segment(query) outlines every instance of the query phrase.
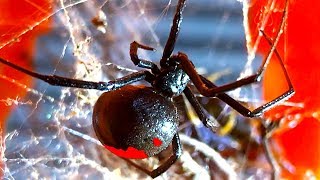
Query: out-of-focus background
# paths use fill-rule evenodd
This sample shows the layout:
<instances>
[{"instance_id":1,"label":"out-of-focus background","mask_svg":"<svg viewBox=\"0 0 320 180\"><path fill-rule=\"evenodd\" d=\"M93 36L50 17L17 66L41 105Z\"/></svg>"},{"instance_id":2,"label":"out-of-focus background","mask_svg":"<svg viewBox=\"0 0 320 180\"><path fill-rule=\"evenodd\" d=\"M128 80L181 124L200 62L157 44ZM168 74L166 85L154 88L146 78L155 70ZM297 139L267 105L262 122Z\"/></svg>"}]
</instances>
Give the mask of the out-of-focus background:
<instances>
[{"instance_id":1,"label":"out-of-focus background","mask_svg":"<svg viewBox=\"0 0 320 180\"><path fill-rule=\"evenodd\" d=\"M53 2L54 12L38 22L49 18L52 22L52 27L48 34L40 36L37 40L33 58L34 70L40 73L58 75L72 78L96 81L106 81L115 79L139 70L134 66L129 57L129 44L134 40L156 48L156 52L139 51L140 56L158 63L162 53L163 47L167 39L177 0L154 0L88 1L74 0ZM101 146L96 138L91 125L92 108L101 91L54 87L33 78L34 85L28 88L27 97L17 100L19 105L11 112L7 126L4 177L10 179L23 179L28 176L32 179L46 178L59 179L80 179L148 178L145 174L129 165L125 161L110 153ZM242 2L234 0L189 0L185 9L181 30L174 53L180 51L185 52L194 63L200 73L210 78L218 84L222 84L236 80L242 72L249 71L256 68L261 62L261 58L257 57L251 65L245 67L248 59L243 22ZM257 137L246 136L245 140L239 140L238 134L232 135L220 136L201 126L197 120L189 121L196 118L189 114L192 110L185 105L182 97L176 99L181 113L181 132L184 149L183 157L159 179L227 178L234 172L240 177L246 178L251 177L255 178L270 177L270 168L260 147L261 140ZM234 113L224 104L214 99L198 97L211 114L217 118L236 119L242 122L245 135L252 125L248 121ZM231 93L232 96L250 104L259 99L259 87L250 88L245 91ZM143 166L152 167L168 155L168 153L144 162ZM221 169L219 163L225 163L214 159L217 151L228 165L227 169ZM204 144L208 145L207 150L196 148ZM9 77L8 82L15 78ZM18 80L15 84L20 85ZM1 97L2 101L7 98Z\"/></svg>"}]
</instances>

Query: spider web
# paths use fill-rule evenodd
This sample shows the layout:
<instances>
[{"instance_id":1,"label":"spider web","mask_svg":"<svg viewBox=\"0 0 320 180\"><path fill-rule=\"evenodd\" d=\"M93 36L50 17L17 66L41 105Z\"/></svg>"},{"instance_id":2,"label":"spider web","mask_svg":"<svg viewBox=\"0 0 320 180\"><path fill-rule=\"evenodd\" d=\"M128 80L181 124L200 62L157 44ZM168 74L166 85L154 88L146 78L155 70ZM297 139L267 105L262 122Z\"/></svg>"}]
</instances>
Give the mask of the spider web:
<instances>
[{"instance_id":1,"label":"spider web","mask_svg":"<svg viewBox=\"0 0 320 180\"><path fill-rule=\"evenodd\" d=\"M141 57L157 62L161 55L170 27L172 17L177 1L165 0L124 0L116 1L100 0L96 1L78 0L62 1L54 1L55 12L24 28L15 38L21 36L49 18L53 18L53 30L48 34L39 38L35 60L36 71L46 74L52 74L91 81L106 81L115 79L139 70L130 60L129 53L129 44L134 40L156 48L156 52L139 51ZM31 179L49 178L60 179L86 179L147 178L147 176L130 166L123 160L105 150L96 138L93 131L91 119L93 105L101 93L94 90L89 90L55 87L50 86L36 79L36 86L27 88L29 93L25 99L9 100L4 97L0 98L1 102L14 103L19 105L14 111L9 119L6 137L5 164L5 178L12 179L23 179L27 176ZM240 72L250 73L257 66L248 60L245 45L245 36L243 28L243 20L242 3L234 0L201 0L193 1L189 0L185 10L181 33L174 52L181 51L186 52L200 72L208 76L215 72L229 72L217 80L218 84L233 81L239 77ZM179 174L178 167L171 168L162 178L172 178L191 177L190 173L196 177L208 177L213 173L206 169L206 164L197 162L197 158L191 159L191 151L186 150L180 161L176 166L184 166L186 170ZM231 162L226 166L233 172L233 168L246 166ZM182 141L192 146L202 141L195 142L183 136ZM15 40L1 41L0 47L6 46ZM213 149L208 146L208 156L215 157ZM259 176L257 170L249 174ZM8 81L13 81L14 77L6 77ZM240 97L253 99L245 94ZM16 86L24 86L15 81ZM242 173L241 167L237 172Z\"/></svg>"}]
</instances>

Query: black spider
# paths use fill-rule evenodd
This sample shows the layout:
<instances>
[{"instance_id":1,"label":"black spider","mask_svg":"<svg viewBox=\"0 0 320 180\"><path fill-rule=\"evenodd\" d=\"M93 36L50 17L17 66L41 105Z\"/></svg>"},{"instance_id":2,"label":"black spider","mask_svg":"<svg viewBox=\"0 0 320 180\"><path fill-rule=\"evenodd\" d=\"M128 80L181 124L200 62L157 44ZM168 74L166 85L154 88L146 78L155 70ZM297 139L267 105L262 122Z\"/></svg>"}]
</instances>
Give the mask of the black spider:
<instances>
[{"instance_id":1,"label":"black spider","mask_svg":"<svg viewBox=\"0 0 320 180\"><path fill-rule=\"evenodd\" d=\"M178 133L178 128L179 118L177 109L172 101L172 97L179 95L183 92L205 126L213 129L213 124L204 112L203 108L194 95L188 86L189 80L193 83L202 96L212 97L216 97L223 101L244 116L249 117L256 117L261 115L265 111L275 105L280 101L288 97L294 93L293 88L275 47L276 43L272 44L271 40L267 38L271 47L269 55L265 58L262 65L256 74L247 77L222 86L217 86L196 72L194 66L186 54L180 52L177 54L172 54L179 31L186 0L179 0L174 17L172 27L160 61L160 69L153 62L139 58L137 54L138 49L153 50L153 48L132 41L130 47L130 53L131 59L136 66L148 69L152 71L140 71L118 79L114 81L104 82L93 82L73 79L57 76L44 75L25 69L0 58L0 62L29 75L42 80L52 85L88 89L96 89L101 91L105 91L99 98L94 106L93 115L93 127L98 138L105 147L117 155L126 158L134 158L139 159L153 156L159 153L169 146L170 142L172 142L173 155L157 168L151 171L145 169L136 165L135 166L147 173L152 177L157 177L168 169L179 157L182 151ZM274 51L279 59L289 84L289 90L273 100L251 111L226 94L224 92L259 81ZM143 80L145 80L151 84L151 87L141 86L134 86L129 84ZM285 10L279 31L283 28L286 11ZM280 34L279 32L275 41L278 41Z\"/></svg>"}]
</instances>

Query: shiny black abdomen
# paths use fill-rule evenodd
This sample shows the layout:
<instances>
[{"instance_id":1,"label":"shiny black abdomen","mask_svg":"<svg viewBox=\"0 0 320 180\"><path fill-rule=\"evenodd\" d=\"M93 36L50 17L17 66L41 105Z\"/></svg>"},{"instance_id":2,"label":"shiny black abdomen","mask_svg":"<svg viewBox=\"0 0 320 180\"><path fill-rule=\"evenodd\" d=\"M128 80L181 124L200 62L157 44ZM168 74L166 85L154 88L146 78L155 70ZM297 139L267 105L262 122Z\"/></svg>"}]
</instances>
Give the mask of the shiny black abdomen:
<instances>
[{"instance_id":1,"label":"shiny black abdomen","mask_svg":"<svg viewBox=\"0 0 320 180\"><path fill-rule=\"evenodd\" d=\"M155 92L151 87L127 85L117 90L104 93L100 96L94 108L93 117L93 126L100 141L105 145L113 147L118 149L127 150L128 147L132 147L138 150L143 150L146 154L149 157L159 153L167 147L172 140L173 136L177 133L179 117L177 109L171 100Z\"/></svg>"}]
</instances>

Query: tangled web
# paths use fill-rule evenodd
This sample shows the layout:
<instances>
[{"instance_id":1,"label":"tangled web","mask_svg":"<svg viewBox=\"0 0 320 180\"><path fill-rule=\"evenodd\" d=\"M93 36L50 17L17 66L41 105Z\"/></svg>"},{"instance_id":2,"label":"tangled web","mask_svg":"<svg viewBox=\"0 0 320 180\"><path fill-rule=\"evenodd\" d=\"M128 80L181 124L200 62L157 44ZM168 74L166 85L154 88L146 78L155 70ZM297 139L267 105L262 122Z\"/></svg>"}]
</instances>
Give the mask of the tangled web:
<instances>
[{"instance_id":1,"label":"tangled web","mask_svg":"<svg viewBox=\"0 0 320 180\"><path fill-rule=\"evenodd\" d=\"M53 21L53 28L47 35L38 38L35 59L35 71L47 74L54 74L67 77L92 81L107 81L115 79L139 70L130 60L129 53L129 44L134 40L156 48L156 52L139 51L141 57L157 62L160 57L169 32L173 14L177 1L165 0L99 0L95 1L85 0L55 0L53 2L54 12L24 28L15 38L18 38L49 18ZM53 87L36 79L35 87L27 87L28 95L23 99L16 99L18 106L9 118L6 139L5 162L5 178L12 179L23 179L27 177L34 179L46 178L55 179L83 179L148 178L144 174L129 165L123 160L105 150L95 136L92 126L91 118L93 105L101 92L93 90ZM234 0L189 0L186 7L179 37L175 51L183 51L192 59L199 72L208 76L216 72L224 75L217 79L218 84L232 81L239 77L240 72L246 72L256 65L249 63L249 68L244 68L248 58L245 46L245 36L243 28L243 22L242 3ZM250 176L260 176L264 173L259 170L260 166L254 170L245 170L247 159L235 160L220 157L213 149L220 150L224 148L218 141L233 149L237 149L237 141L209 133L190 138L191 126L186 122L181 130L182 142L189 147L184 147L184 153L179 162L166 173L162 178L194 177L198 175L202 177L218 176L225 177L235 172L239 175ZM221 164L226 163L226 170L217 171L217 162ZM5 42L1 42L1 47L14 42L9 39ZM147 161L151 167L157 163L157 159ZM216 144L211 144L208 139L215 139ZM244 99L249 97L245 94L240 94ZM195 146L206 146L197 150ZM16 81L17 86L23 85ZM0 99L8 102L5 97ZM15 78L10 76L9 81ZM218 160L213 158L222 158Z\"/></svg>"}]
</instances>

